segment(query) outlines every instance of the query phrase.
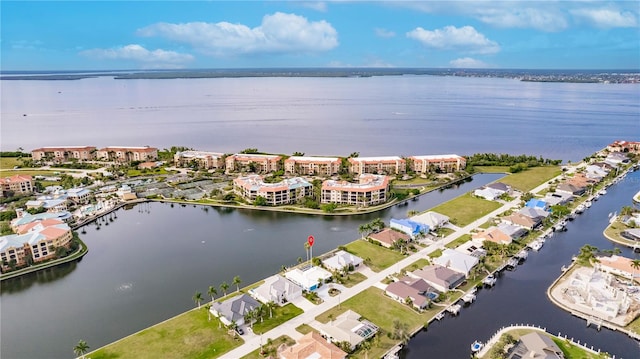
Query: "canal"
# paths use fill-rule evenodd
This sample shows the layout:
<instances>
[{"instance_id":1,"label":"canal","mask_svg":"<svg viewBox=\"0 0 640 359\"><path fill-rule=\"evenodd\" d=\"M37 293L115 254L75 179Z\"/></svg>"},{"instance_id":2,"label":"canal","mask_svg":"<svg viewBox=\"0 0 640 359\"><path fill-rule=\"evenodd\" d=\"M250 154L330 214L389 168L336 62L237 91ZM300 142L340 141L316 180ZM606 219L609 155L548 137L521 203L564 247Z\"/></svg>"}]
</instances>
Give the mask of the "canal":
<instances>
[{"instance_id":1,"label":"canal","mask_svg":"<svg viewBox=\"0 0 640 359\"><path fill-rule=\"evenodd\" d=\"M304 244L309 233L315 236L314 254L323 253L359 238L358 226L380 216L387 222L391 217L404 218L409 210L422 211L500 178L502 174L481 174L448 189L434 191L408 203L371 214L343 217L329 217L160 203L148 203L117 211L106 217L99 228L94 224L87 225L81 237L89 246L89 253L80 261L3 282L1 288L1 342L0 357L9 359L68 358L73 355L72 347L81 339L87 341L92 350L190 309L194 304L191 298L196 290L205 294L209 285L217 287L225 280L233 291L232 278L240 275L244 285L257 281L279 271L282 265L295 264L298 257L305 257Z\"/></svg>"},{"instance_id":2,"label":"canal","mask_svg":"<svg viewBox=\"0 0 640 359\"><path fill-rule=\"evenodd\" d=\"M590 244L602 249L611 249L616 247L601 234L608 224L608 213L619 211L622 206L632 205L632 196L640 187L640 172L635 172L630 174L621 182L607 189L608 193L576 219L568 224L568 231L559 233L547 240L540 252L531 252L527 260L514 271L505 271L493 288L479 290L476 302L463 309L457 317L446 316L441 322L435 322L412 338L408 345L401 354L401 358L407 359L422 358L469 358L470 346L475 339L486 342L499 328L513 324L531 324L546 328L550 333L566 335L613 354L618 358L640 358L640 348L639 343L623 334L603 329L599 332L593 327L586 327L585 320L574 317L557 307L547 298L546 290L561 273L561 266L570 264L572 256L577 255L583 244ZM625 247L620 247L623 256L638 257L631 250Z\"/></svg>"}]
</instances>

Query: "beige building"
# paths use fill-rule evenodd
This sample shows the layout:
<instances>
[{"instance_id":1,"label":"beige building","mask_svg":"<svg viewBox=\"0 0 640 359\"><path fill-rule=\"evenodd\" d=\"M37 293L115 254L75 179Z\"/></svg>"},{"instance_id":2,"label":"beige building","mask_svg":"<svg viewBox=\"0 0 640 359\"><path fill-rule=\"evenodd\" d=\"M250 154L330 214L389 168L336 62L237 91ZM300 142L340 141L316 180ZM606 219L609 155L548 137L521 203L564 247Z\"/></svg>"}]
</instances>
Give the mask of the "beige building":
<instances>
[{"instance_id":1,"label":"beige building","mask_svg":"<svg viewBox=\"0 0 640 359\"><path fill-rule=\"evenodd\" d=\"M340 159L336 157L314 157L292 156L284 161L285 172L288 174L309 175L331 176L339 172L341 163Z\"/></svg>"},{"instance_id":2,"label":"beige building","mask_svg":"<svg viewBox=\"0 0 640 359\"><path fill-rule=\"evenodd\" d=\"M410 166L412 171L422 174L435 172L437 170L441 172L454 172L462 170L466 167L466 160L464 157L453 154L448 154L446 155L432 155L414 156L408 157L411 164Z\"/></svg>"},{"instance_id":3,"label":"beige building","mask_svg":"<svg viewBox=\"0 0 640 359\"><path fill-rule=\"evenodd\" d=\"M251 154L235 154L227 157L225 161L227 173L245 171L259 173L267 173L277 171L280 169L280 164L281 156L275 155Z\"/></svg>"},{"instance_id":4,"label":"beige building","mask_svg":"<svg viewBox=\"0 0 640 359\"><path fill-rule=\"evenodd\" d=\"M44 147L32 150L32 157L33 161L53 161L57 163L67 162L73 159L80 160L92 160L96 159L96 147L92 146L67 146L63 147Z\"/></svg>"},{"instance_id":5,"label":"beige building","mask_svg":"<svg viewBox=\"0 0 640 359\"><path fill-rule=\"evenodd\" d=\"M321 193L321 203L333 203L360 206L367 206L379 204L386 202L389 192L389 178L383 175L363 174L359 176L359 183L353 183L342 181L327 180L323 182Z\"/></svg>"},{"instance_id":6,"label":"beige building","mask_svg":"<svg viewBox=\"0 0 640 359\"><path fill-rule=\"evenodd\" d=\"M361 157L349 158L348 160L350 164L349 171L353 174L363 174L367 173L382 174L402 174L406 172L406 162L403 158L396 156L387 156L385 157Z\"/></svg>"},{"instance_id":7,"label":"beige building","mask_svg":"<svg viewBox=\"0 0 640 359\"><path fill-rule=\"evenodd\" d=\"M313 185L302 178L298 177L287 179L277 183L265 183L260 175L252 175L235 178L233 182L234 191L239 194L244 198L250 201L255 201L258 196L262 197L266 199L268 205L274 206L294 203L304 197L313 195Z\"/></svg>"},{"instance_id":8,"label":"beige building","mask_svg":"<svg viewBox=\"0 0 640 359\"><path fill-rule=\"evenodd\" d=\"M97 151L97 159L100 160L128 163L127 162L139 161L143 162L156 160L158 156L157 148L147 146L141 147L121 147L110 146L101 149Z\"/></svg>"},{"instance_id":9,"label":"beige building","mask_svg":"<svg viewBox=\"0 0 640 359\"><path fill-rule=\"evenodd\" d=\"M20 195L25 194L29 194L33 192L33 180L32 176L26 175L13 175L15 176L5 177L0 179L0 197L4 197L8 194L7 192Z\"/></svg>"},{"instance_id":10,"label":"beige building","mask_svg":"<svg viewBox=\"0 0 640 359\"><path fill-rule=\"evenodd\" d=\"M224 167L224 154L222 153L199 151L183 151L181 152L177 152L174 156L175 167L185 167L189 166L192 161L196 162L200 168L207 169L216 169Z\"/></svg>"}]
</instances>

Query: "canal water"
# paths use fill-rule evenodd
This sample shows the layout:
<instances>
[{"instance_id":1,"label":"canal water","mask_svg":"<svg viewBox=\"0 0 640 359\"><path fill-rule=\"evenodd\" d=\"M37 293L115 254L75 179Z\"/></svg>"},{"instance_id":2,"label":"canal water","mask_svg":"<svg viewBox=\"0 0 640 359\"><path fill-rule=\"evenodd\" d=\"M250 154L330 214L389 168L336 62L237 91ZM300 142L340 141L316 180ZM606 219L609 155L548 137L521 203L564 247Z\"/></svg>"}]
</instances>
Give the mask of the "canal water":
<instances>
[{"instance_id":1,"label":"canal water","mask_svg":"<svg viewBox=\"0 0 640 359\"><path fill-rule=\"evenodd\" d=\"M547 298L546 290L561 273L561 266L570 264L572 256L577 255L583 244L590 244L602 249L611 249L616 246L601 234L608 224L608 213L619 211L622 206L632 205L632 197L640 187L640 172L635 172L628 175L625 180L607 189L608 193L576 219L568 224L568 231L559 233L547 240L540 252L531 252L527 260L514 271L505 271L493 288L479 290L477 297L477 301L462 310L457 317L446 316L441 322L435 322L415 336L401 354L401 358L407 359L422 358L468 358L470 354L470 345L475 339L486 342L499 328L513 324L530 324L546 328L551 333L565 335L615 355L619 358L633 359L640 358L640 347L638 342L623 334L604 329L598 332L595 328L586 326L586 321L573 316L557 307ZM626 247L620 247L623 255L634 258L639 257Z\"/></svg>"},{"instance_id":2,"label":"canal water","mask_svg":"<svg viewBox=\"0 0 640 359\"><path fill-rule=\"evenodd\" d=\"M422 211L500 178L502 174L481 174L448 189L434 191L404 205L400 205L372 214L342 217L329 217L160 203L140 204L128 209L121 209L104 218L99 230L95 224L87 225L81 237L88 244L89 252L81 261L3 282L1 289L1 357L5 359L68 358L73 355L72 347L81 339L87 341L92 350L190 309L195 305L191 299L196 290L205 296L209 285L218 286L225 280L233 291L232 277L239 275L245 285L262 279L280 270L283 265L295 264L298 257L306 258L304 244L308 235L315 236L314 254L318 255L359 238L358 226L379 217L388 222L391 217L404 218L409 210Z\"/></svg>"}]
</instances>

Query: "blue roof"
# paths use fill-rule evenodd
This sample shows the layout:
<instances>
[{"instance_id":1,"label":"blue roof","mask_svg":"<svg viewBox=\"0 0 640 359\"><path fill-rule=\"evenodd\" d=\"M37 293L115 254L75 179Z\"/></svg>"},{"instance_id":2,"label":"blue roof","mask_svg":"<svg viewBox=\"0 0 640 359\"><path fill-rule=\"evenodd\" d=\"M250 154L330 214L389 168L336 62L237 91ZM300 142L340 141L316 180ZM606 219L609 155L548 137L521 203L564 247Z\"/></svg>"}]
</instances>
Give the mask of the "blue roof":
<instances>
[{"instance_id":1,"label":"blue roof","mask_svg":"<svg viewBox=\"0 0 640 359\"><path fill-rule=\"evenodd\" d=\"M539 208L543 208L543 209L547 207L547 202L546 202L542 200L533 198L526 202L525 206L528 207L535 208L535 207Z\"/></svg>"},{"instance_id":2,"label":"blue roof","mask_svg":"<svg viewBox=\"0 0 640 359\"><path fill-rule=\"evenodd\" d=\"M415 235L421 232L428 232L429 230L429 226L424 224L407 219L396 219L393 218L390 220L390 224L395 224L399 226L411 228L411 233L407 234L414 235Z\"/></svg>"}]
</instances>

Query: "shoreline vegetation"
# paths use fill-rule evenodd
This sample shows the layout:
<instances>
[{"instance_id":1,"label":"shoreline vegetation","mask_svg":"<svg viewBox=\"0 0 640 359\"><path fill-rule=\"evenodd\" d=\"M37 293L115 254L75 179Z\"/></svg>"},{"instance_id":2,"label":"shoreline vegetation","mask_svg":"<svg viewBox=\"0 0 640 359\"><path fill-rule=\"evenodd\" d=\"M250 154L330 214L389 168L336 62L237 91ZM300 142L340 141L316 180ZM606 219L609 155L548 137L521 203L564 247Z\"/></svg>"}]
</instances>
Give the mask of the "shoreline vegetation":
<instances>
[{"instance_id":1,"label":"shoreline vegetation","mask_svg":"<svg viewBox=\"0 0 640 359\"><path fill-rule=\"evenodd\" d=\"M640 77L637 70L547 70L525 69L444 69L422 68L252 68L236 69L201 69L179 70L149 70L145 71L133 70L93 71L5 71L0 73L0 80L77 80L107 76L116 79L191 79L214 78L279 77L352 78L387 76L444 76L498 78L503 78L529 82L601 83L633 83L638 81Z\"/></svg>"},{"instance_id":2,"label":"shoreline vegetation","mask_svg":"<svg viewBox=\"0 0 640 359\"><path fill-rule=\"evenodd\" d=\"M491 273L504 267L510 257L515 254L510 251L506 257L502 254L493 255L493 260L487 260L487 272L469 279L466 284L443 296L443 301L420 313L385 296L383 292L375 286L359 285L357 294L336 303L326 303L322 308L328 308L312 319L321 322L328 322L347 309L352 309L378 325L382 330L375 344L355 350L349 357L360 358L371 356L379 357L399 349L409 338L425 328L451 305L455 304L465 294L481 288L484 274ZM392 268L402 265L405 270L429 260L438 250L429 246L418 250L412 254L405 254L403 259L390 264L386 263L374 270L374 275L380 275L388 272L394 276ZM504 214L520 202L517 197L487 214L483 212L462 230L479 227L493 216ZM119 350L115 350L112 346L115 343L108 344L91 353L94 359L123 356L130 345L122 339L117 341ZM544 177L538 178L538 186L530 189L532 195L543 193L565 175L557 169L554 177L548 178ZM406 322L394 321L372 308L370 303L379 303L381 300L400 317L404 318ZM523 247L540 236L544 236L551 231L555 222L545 223L544 229L534 231L517 243ZM350 251L363 246L377 246L361 239L357 239L342 248ZM441 244L447 245L452 242L461 243L460 239L469 240L469 236L461 237L456 233L448 233ZM303 331L315 331L314 326L304 327L309 322L299 322L299 320L291 320L284 325L306 329ZM587 200L588 194L584 194L575 201L569 210L573 210L581 202ZM381 263L377 255L371 255L368 262ZM210 357L220 357L234 349L230 348L225 352L217 352ZM294 339L301 335L297 330L290 333ZM446 203L456 200L469 194L465 194ZM611 181L616 176L610 176L606 181ZM513 175L526 174L528 170ZM191 310L178 316L195 312ZM153 326L140 332L152 330ZM179 337L169 340L181 340ZM555 221L562 221L559 216ZM163 322L164 326L171 320ZM256 341L249 341L254 345ZM201 348L211 354L207 349Z\"/></svg>"}]
</instances>

